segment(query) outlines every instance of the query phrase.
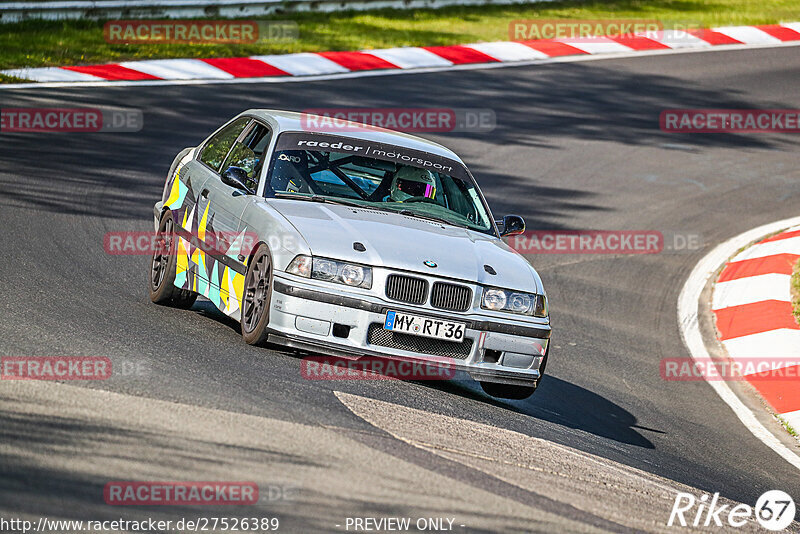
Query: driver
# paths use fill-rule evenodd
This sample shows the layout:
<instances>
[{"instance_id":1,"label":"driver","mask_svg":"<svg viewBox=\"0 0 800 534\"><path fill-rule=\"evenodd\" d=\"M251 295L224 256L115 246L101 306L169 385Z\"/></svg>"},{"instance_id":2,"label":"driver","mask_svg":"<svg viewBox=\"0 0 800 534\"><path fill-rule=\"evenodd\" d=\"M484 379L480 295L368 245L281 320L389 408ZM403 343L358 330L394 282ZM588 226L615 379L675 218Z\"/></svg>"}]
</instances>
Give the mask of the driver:
<instances>
[{"instance_id":1,"label":"driver","mask_svg":"<svg viewBox=\"0 0 800 534\"><path fill-rule=\"evenodd\" d=\"M421 198L434 199L436 192L436 182L432 172L415 167L405 166L398 171L393 179L390 192L391 201L402 202L414 197Z\"/></svg>"}]
</instances>

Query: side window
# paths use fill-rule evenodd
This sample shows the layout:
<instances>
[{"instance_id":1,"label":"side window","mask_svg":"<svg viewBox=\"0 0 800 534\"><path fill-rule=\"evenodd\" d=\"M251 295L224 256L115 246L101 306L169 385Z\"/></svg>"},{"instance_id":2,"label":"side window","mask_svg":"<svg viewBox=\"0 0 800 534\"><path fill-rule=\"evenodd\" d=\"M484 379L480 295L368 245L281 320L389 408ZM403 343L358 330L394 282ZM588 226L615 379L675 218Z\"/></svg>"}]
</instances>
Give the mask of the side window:
<instances>
[{"instance_id":1,"label":"side window","mask_svg":"<svg viewBox=\"0 0 800 534\"><path fill-rule=\"evenodd\" d=\"M259 123L254 123L254 125L247 133L241 142L235 142L233 147L221 168L221 172L232 166L241 168L246 171L248 179L247 185L253 189L257 186L260 173L264 163L264 155L271 138L271 132L269 128Z\"/></svg>"},{"instance_id":2,"label":"side window","mask_svg":"<svg viewBox=\"0 0 800 534\"><path fill-rule=\"evenodd\" d=\"M220 168L226 156L236 140L250 120L249 118L243 117L233 122L221 130L210 139L204 147L200 157L201 161L217 172L220 172Z\"/></svg>"}]
</instances>

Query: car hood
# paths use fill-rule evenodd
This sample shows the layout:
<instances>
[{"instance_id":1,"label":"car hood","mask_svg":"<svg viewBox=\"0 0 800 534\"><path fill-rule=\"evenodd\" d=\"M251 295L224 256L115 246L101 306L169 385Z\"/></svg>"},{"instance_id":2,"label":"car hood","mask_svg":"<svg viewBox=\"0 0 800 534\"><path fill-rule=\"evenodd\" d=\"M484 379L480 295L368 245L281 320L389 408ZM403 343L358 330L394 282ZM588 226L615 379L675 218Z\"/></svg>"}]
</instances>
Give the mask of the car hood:
<instances>
[{"instance_id":1,"label":"car hood","mask_svg":"<svg viewBox=\"0 0 800 534\"><path fill-rule=\"evenodd\" d=\"M313 255L370 265L419 272L424 274L451 278L523 291L536 292L544 291L540 279L529 263L500 239L478 232L390 212L313 202L284 199L270 199L269 203L289 221L306 241ZM367 251L359 252L354 249L354 242L362 243ZM491 266L497 274L493 275L486 272L485 265ZM425 266L425 261L437 263L435 268Z\"/></svg>"}]
</instances>

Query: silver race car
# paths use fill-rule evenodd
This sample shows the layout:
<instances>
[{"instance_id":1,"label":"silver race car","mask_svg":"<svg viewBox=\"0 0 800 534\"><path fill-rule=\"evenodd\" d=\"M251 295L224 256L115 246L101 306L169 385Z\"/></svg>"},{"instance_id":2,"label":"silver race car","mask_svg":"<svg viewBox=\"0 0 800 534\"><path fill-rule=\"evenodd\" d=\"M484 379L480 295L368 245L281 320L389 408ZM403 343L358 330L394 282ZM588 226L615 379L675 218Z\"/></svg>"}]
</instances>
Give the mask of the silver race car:
<instances>
[{"instance_id":1,"label":"silver race car","mask_svg":"<svg viewBox=\"0 0 800 534\"><path fill-rule=\"evenodd\" d=\"M551 332L545 290L535 269L500 238L524 232L524 220L508 214L497 227L478 185L459 157L441 145L410 135L353 123L339 123L335 131L309 131L302 114L269 110L249 110L228 122L197 147L182 150L171 165L161 200L154 207L155 229L164 238L153 256L149 286L152 302L190 308L199 294L208 299L224 313L240 322L244 339L249 344L276 343L314 353L404 359L430 366L444 361L474 377L491 396L522 399L531 395L541 380L547 359Z\"/></svg>"}]
</instances>

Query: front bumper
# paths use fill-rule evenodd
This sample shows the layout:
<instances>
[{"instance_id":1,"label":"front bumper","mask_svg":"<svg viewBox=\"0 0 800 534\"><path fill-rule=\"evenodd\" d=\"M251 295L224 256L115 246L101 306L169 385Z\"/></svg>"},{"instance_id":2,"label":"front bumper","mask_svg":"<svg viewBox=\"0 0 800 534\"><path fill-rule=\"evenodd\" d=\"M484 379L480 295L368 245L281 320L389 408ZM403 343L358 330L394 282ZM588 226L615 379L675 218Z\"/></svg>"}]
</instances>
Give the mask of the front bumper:
<instances>
[{"instance_id":1,"label":"front bumper","mask_svg":"<svg viewBox=\"0 0 800 534\"><path fill-rule=\"evenodd\" d=\"M510 320L502 322L475 313L451 314L383 300L372 295L353 294L313 280L282 276L281 272L275 272L270 308L269 341L316 353L333 355L396 357L436 365L446 359L449 365L466 372L475 380L525 386L533 386L540 377L540 368L548 346L551 329L549 324ZM407 347L403 343L385 342L387 332L382 330L386 312L390 310L424 316L441 318L467 323L464 345L417 337ZM406 334L391 339L405 339Z\"/></svg>"}]
</instances>

